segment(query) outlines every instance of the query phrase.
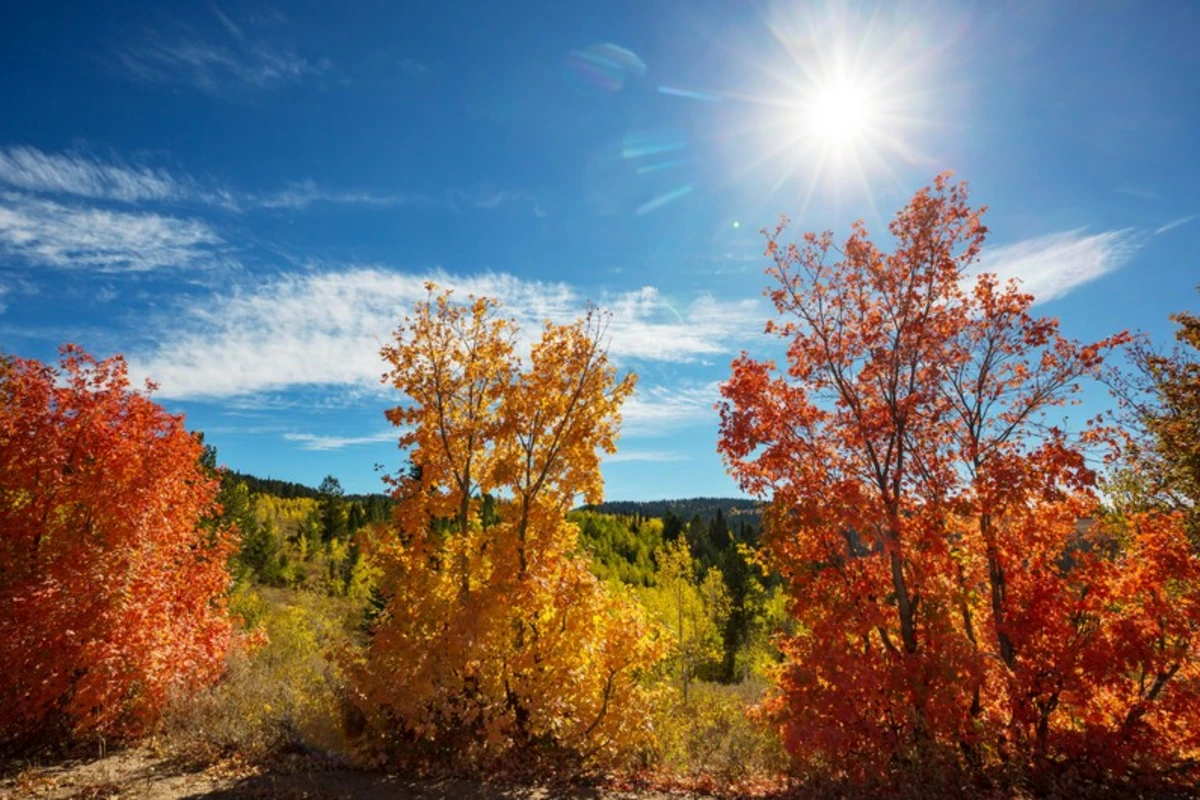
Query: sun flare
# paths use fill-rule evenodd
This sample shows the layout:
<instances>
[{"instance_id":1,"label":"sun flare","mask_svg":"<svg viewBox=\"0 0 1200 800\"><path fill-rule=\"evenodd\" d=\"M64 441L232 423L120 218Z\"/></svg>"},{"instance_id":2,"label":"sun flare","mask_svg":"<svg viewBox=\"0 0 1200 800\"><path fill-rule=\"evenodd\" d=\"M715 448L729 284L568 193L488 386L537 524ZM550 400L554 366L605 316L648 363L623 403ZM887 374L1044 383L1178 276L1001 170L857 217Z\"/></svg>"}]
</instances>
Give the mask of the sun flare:
<instances>
[{"instance_id":1,"label":"sun flare","mask_svg":"<svg viewBox=\"0 0 1200 800\"><path fill-rule=\"evenodd\" d=\"M953 99L939 85L939 43L954 34L940 24L902 12L859 13L854 7L818 1L812 4L781 4L766 11L772 44L740 53L750 68L745 91L731 96L739 102L726 139L736 145L728 150L739 175L755 176L768 193L798 194L801 217L815 198L836 203L862 196L874 211L876 190L894 191L900 182L899 174L909 165L929 161L923 149L936 131L936 119Z\"/></svg>"},{"instance_id":2,"label":"sun flare","mask_svg":"<svg viewBox=\"0 0 1200 800\"><path fill-rule=\"evenodd\" d=\"M840 151L852 146L858 141L869 135L874 121L870 99L866 91L854 82L846 80L836 80L820 88L804 110L805 121L812 137L822 146Z\"/></svg>"}]
</instances>

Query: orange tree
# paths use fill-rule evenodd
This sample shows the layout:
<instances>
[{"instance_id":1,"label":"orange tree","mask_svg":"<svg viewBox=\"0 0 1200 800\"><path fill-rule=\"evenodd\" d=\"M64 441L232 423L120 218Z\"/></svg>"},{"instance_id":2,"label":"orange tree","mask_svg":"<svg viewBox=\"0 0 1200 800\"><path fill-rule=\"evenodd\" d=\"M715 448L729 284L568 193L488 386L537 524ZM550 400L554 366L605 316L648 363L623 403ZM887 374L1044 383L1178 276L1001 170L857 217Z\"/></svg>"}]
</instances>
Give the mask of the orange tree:
<instances>
[{"instance_id":1,"label":"orange tree","mask_svg":"<svg viewBox=\"0 0 1200 800\"><path fill-rule=\"evenodd\" d=\"M766 327L786 344L786 369L742 354L722 388L720 450L744 490L773 499L765 520L768 552L788 580L801 633L783 643L787 661L779 674L780 695L773 708L796 758L844 767L851 776L878 774L881 762L899 768L940 759L972 770L1048 768L1066 758L1110 773L1163 767L1196 756L1200 702L1194 636L1200 622L1199 569L1177 517L1132 516L1118 526L1095 523L1098 501L1086 454L1107 437L1093 424L1073 438L1051 424L1053 409L1066 403L1124 335L1085 345L1062 338L1055 320L1030 316L1031 296L988 275L972 274L987 231L962 186L943 176L915 195L890 224L893 252L879 250L860 221L839 249L828 232L781 244L786 219L766 237L776 317Z\"/></svg>"},{"instance_id":2,"label":"orange tree","mask_svg":"<svg viewBox=\"0 0 1200 800\"><path fill-rule=\"evenodd\" d=\"M218 482L202 467L203 445L183 428L182 418L168 414L145 394L131 390L121 357L98 362L74 346L65 346L60 370L33 360L11 359L0 370L0 663L0 742L13 746L61 736L137 734L155 721L173 691L186 691L217 676L230 640L230 626L222 601L230 579L225 565L231 550L230 532L199 523L214 513Z\"/></svg>"},{"instance_id":3,"label":"orange tree","mask_svg":"<svg viewBox=\"0 0 1200 800\"><path fill-rule=\"evenodd\" d=\"M580 496L590 503L601 500L600 452L614 453L620 406L633 390L633 376L618 379L603 347L604 321L595 311L574 325L546 325L525 367L515 354L516 326L499 315L495 301L473 298L461 305L431 284L429 299L421 303L382 352L391 369L384 378L408 397L406 403L388 412L414 469L391 480L397 500L398 537L375 545L374 557L383 573L378 586L390 600L373 629L370 651L359 677L360 701L382 743L417 743L419 752L436 759L450 752L475 764L513 755L555 752L595 763L626 755L646 742L646 695L638 677L659 658L661 646L630 596L604 586L592 576L578 545L578 529L564 517Z\"/></svg>"}]
</instances>

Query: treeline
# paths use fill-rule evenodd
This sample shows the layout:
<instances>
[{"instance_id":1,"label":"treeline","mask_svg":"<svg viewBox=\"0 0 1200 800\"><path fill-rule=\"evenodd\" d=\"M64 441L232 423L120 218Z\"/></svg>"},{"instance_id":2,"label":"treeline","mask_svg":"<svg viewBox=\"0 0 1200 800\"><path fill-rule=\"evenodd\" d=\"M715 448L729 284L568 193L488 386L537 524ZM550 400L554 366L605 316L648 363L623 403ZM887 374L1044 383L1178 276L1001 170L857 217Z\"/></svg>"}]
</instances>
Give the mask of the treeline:
<instances>
[{"instance_id":1,"label":"treeline","mask_svg":"<svg viewBox=\"0 0 1200 800\"><path fill-rule=\"evenodd\" d=\"M728 517L735 517L757 527L763 503L759 501L743 498L696 497L692 498L643 501L607 500L594 506L588 506L583 509L608 514L664 518L669 514L688 520L697 516L706 521L711 519L719 512Z\"/></svg>"},{"instance_id":2,"label":"treeline","mask_svg":"<svg viewBox=\"0 0 1200 800\"><path fill-rule=\"evenodd\" d=\"M250 492L260 494L289 499L297 498L320 499L322 495L322 489L295 482L271 478L264 478L230 469L226 469L224 473L229 481L236 483L244 483ZM358 502L366 506L386 508L390 509L393 501L386 493L367 493L365 494L344 494L346 500Z\"/></svg>"},{"instance_id":3,"label":"treeline","mask_svg":"<svg viewBox=\"0 0 1200 800\"><path fill-rule=\"evenodd\" d=\"M362 559L357 534L369 526L385 525L390 519L393 503L384 495L346 496L336 477L328 475L315 491L294 483L255 478L235 471L215 471L216 451L209 447L205 455L206 467L221 480L218 500L223 510L214 523L237 530L240 541L238 552L230 564L235 579L271 587L314 588L335 595L366 596L369 592L368 566ZM281 486L287 493L277 496L270 489Z\"/></svg>"}]
</instances>

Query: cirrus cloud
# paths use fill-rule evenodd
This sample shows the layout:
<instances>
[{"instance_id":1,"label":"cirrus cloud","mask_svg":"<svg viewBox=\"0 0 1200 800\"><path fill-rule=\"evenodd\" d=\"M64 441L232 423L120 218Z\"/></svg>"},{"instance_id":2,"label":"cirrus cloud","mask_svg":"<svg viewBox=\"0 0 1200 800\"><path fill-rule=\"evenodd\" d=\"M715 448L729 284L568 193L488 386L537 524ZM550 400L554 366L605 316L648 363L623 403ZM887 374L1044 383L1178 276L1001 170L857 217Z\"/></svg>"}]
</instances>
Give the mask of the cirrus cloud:
<instances>
[{"instance_id":1,"label":"cirrus cloud","mask_svg":"<svg viewBox=\"0 0 1200 800\"><path fill-rule=\"evenodd\" d=\"M94 269L102 271L144 271L159 268L198 266L213 259L216 247L223 241L207 223L194 219L183 219L147 212L122 212L103 209L76 207L14 193L0 193L0 250L32 265L60 269Z\"/></svg>"},{"instance_id":2,"label":"cirrus cloud","mask_svg":"<svg viewBox=\"0 0 1200 800\"><path fill-rule=\"evenodd\" d=\"M1088 235L1083 228L1051 234L997 247L985 248L973 274L987 272L996 273L1001 280L1017 279L1023 291L1033 294L1037 303L1047 302L1063 296L1077 288L1120 268L1132 257L1139 247L1141 235L1129 228Z\"/></svg>"},{"instance_id":3,"label":"cirrus cloud","mask_svg":"<svg viewBox=\"0 0 1200 800\"><path fill-rule=\"evenodd\" d=\"M297 387L330 386L359 391L378 391L384 367L378 352L406 312L427 294L423 284L430 279L455 290L458 297L469 295L496 297L523 328L526 346L545 320L562 323L577 319L586 308L587 297L569 284L526 280L505 274L488 273L470 276L401 273L371 266L346 270L284 275L182 308L153 333L153 344L130 357L136 374L153 378L160 386L159 395L166 398L219 399L282 391ZM668 306L657 290L649 286L638 291L599 296L598 303L612 313L608 329L611 355L620 362L686 362L734 350L736 343L759 334L762 314L756 301L719 301L704 295L683 306ZM653 420L634 403L629 419Z\"/></svg>"}]
</instances>

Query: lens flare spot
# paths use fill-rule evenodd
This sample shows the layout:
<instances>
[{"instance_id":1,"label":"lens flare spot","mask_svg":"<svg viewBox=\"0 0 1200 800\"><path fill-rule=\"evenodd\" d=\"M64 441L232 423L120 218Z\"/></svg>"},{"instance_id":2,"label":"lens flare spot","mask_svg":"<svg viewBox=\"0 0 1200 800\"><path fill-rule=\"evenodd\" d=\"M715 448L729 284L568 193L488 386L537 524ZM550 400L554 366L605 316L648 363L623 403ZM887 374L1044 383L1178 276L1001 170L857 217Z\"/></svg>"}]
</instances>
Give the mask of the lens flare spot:
<instances>
[{"instance_id":1,"label":"lens flare spot","mask_svg":"<svg viewBox=\"0 0 1200 800\"><path fill-rule=\"evenodd\" d=\"M636 214L640 216L658 209L687 195L693 190L693 186L688 185L676 189L654 198L644 203L636 209Z\"/></svg>"},{"instance_id":2,"label":"lens flare spot","mask_svg":"<svg viewBox=\"0 0 1200 800\"><path fill-rule=\"evenodd\" d=\"M652 132L632 132L624 136L622 144L622 153L625 159L636 159L652 155L658 155L687 149L687 141L682 137L672 133Z\"/></svg>"},{"instance_id":3,"label":"lens flare spot","mask_svg":"<svg viewBox=\"0 0 1200 800\"><path fill-rule=\"evenodd\" d=\"M674 305L664 299L660 304L673 315L680 324L687 324L686 318L677 309Z\"/></svg>"},{"instance_id":4,"label":"lens flare spot","mask_svg":"<svg viewBox=\"0 0 1200 800\"><path fill-rule=\"evenodd\" d=\"M661 162L642 166L637 169L637 174L646 174L672 168L682 166L693 162L693 158L677 158Z\"/></svg>"},{"instance_id":5,"label":"lens flare spot","mask_svg":"<svg viewBox=\"0 0 1200 800\"><path fill-rule=\"evenodd\" d=\"M646 64L635 54L626 48L610 43L604 43L591 46L585 49L571 51L565 57L563 63L563 78L570 88L584 94L596 94L613 93L621 90L629 78L642 78L646 73Z\"/></svg>"},{"instance_id":6,"label":"lens flare spot","mask_svg":"<svg viewBox=\"0 0 1200 800\"><path fill-rule=\"evenodd\" d=\"M664 95L696 100L711 103L719 103L722 99L720 96L704 92L660 85L658 88L658 92Z\"/></svg>"}]
</instances>

